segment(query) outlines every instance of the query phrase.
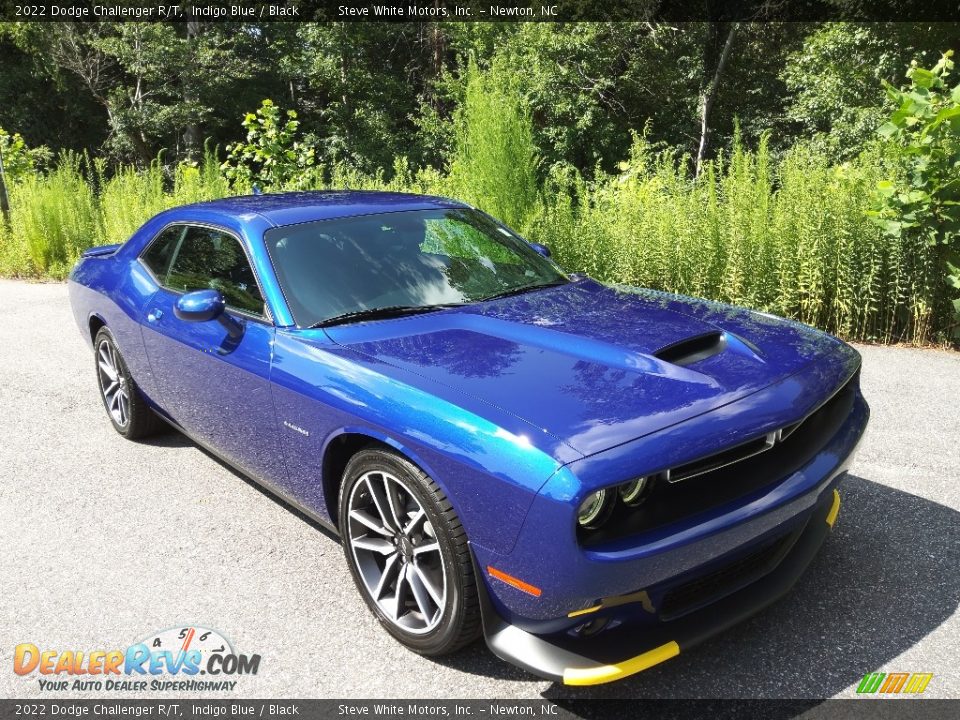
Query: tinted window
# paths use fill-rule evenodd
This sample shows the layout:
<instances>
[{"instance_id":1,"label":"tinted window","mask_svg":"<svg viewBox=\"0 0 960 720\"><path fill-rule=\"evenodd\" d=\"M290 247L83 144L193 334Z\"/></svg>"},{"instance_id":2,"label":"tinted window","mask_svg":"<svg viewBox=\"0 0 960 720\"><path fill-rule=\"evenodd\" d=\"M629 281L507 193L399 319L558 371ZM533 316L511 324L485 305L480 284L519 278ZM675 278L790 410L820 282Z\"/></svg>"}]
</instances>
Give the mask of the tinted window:
<instances>
[{"instance_id":1,"label":"tinted window","mask_svg":"<svg viewBox=\"0 0 960 720\"><path fill-rule=\"evenodd\" d=\"M141 258L144 263L153 273L160 282L164 285L171 260L178 244L187 227L178 225L167 228L152 242Z\"/></svg>"},{"instance_id":2,"label":"tinted window","mask_svg":"<svg viewBox=\"0 0 960 720\"><path fill-rule=\"evenodd\" d=\"M263 314L264 302L251 267L243 250L236 238L213 229L198 227L189 227L175 254L165 285L177 291L188 291L200 289L216 289L222 293L228 306L257 314Z\"/></svg>"},{"instance_id":3,"label":"tinted window","mask_svg":"<svg viewBox=\"0 0 960 720\"><path fill-rule=\"evenodd\" d=\"M398 306L420 308L485 300L496 295L522 291L566 281L556 266L531 249L529 245L482 213L467 209L446 209L387 213L301 224L271 229L265 233L265 243L297 325L305 328L343 314Z\"/></svg>"}]
</instances>

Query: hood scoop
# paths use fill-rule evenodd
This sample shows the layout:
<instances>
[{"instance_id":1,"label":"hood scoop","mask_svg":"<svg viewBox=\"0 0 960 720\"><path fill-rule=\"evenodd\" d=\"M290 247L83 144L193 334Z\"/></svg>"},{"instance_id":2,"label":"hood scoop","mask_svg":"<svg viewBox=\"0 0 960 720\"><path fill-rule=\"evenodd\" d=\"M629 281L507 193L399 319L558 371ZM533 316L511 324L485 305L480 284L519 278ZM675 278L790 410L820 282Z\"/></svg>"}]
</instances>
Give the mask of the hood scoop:
<instances>
[{"instance_id":1,"label":"hood scoop","mask_svg":"<svg viewBox=\"0 0 960 720\"><path fill-rule=\"evenodd\" d=\"M727 343L726 334L722 332L711 332L682 340L671 344L653 353L655 358L680 366L686 366L708 358L721 352L725 349Z\"/></svg>"}]
</instances>

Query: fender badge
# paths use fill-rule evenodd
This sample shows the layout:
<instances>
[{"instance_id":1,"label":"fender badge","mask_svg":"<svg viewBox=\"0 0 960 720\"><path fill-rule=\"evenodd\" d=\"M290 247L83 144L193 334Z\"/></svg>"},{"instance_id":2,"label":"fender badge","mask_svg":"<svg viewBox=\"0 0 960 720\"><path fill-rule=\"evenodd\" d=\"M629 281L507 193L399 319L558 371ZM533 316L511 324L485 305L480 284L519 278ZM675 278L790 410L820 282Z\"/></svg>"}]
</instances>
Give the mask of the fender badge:
<instances>
[{"instance_id":1,"label":"fender badge","mask_svg":"<svg viewBox=\"0 0 960 720\"><path fill-rule=\"evenodd\" d=\"M309 437L311 433L301 427L291 423L287 421L283 421L283 425L289 429L294 431L300 434Z\"/></svg>"}]
</instances>

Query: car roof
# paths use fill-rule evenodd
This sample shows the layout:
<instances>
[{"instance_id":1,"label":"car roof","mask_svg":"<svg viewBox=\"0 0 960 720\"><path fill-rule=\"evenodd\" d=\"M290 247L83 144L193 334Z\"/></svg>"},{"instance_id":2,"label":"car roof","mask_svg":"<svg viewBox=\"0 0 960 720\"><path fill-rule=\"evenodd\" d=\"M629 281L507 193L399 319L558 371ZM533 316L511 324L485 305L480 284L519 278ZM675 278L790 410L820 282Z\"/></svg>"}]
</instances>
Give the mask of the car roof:
<instances>
[{"instance_id":1,"label":"car roof","mask_svg":"<svg viewBox=\"0 0 960 720\"><path fill-rule=\"evenodd\" d=\"M270 223L279 226L328 219L398 211L469 207L463 203L442 197L392 192L337 190L325 190L252 195L231 197L189 205L178 209L201 209L236 216L255 213L267 219Z\"/></svg>"}]
</instances>

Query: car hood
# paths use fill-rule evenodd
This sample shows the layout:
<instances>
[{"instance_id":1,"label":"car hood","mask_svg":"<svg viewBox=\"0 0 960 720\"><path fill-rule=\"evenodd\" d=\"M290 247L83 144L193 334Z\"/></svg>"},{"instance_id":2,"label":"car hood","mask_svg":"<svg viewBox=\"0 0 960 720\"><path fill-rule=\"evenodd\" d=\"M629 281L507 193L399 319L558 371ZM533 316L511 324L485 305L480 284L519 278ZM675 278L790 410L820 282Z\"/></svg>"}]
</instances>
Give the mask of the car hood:
<instances>
[{"instance_id":1,"label":"car hood","mask_svg":"<svg viewBox=\"0 0 960 720\"><path fill-rule=\"evenodd\" d=\"M437 383L494 406L546 431L579 453L589 455L664 428L735 401L794 374L824 354L838 351L842 342L798 323L730 306L646 290L609 287L588 279L503 299L409 317L330 327L326 332L334 342L389 365L404 369L427 385Z\"/></svg>"}]
</instances>

